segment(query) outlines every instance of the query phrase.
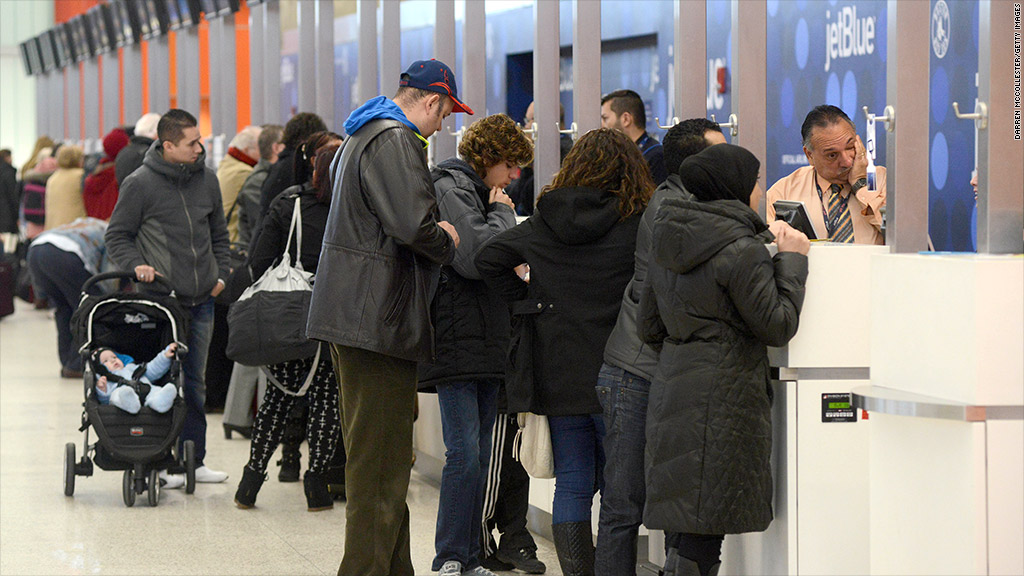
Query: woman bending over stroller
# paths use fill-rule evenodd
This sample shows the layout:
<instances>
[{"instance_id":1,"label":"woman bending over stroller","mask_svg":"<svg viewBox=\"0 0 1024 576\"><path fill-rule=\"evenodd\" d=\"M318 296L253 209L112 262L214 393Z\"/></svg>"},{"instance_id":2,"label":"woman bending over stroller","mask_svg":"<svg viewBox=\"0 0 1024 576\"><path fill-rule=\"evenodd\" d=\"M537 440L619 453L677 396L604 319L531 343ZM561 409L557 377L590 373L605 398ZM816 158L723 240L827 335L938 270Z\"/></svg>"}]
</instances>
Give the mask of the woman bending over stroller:
<instances>
[{"instance_id":1,"label":"woman bending over stroller","mask_svg":"<svg viewBox=\"0 0 1024 576\"><path fill-rule=\"evenodd\" d=\"M159 413L166 413L172 406L177 390L173 382L157 387L152 383L165 375L170 367L177 347L177 343L171 343L150 361L140 365L133 362L125 364L114 350L104 347L99 348L93 352L93 364L99 377L96 386L97 397L100 404L111 404L131 414L138 414L142 405L139 394L131 384L133 380L149 385L149 392L145 396L144 404Z\"/></svg>"}]
</instances>

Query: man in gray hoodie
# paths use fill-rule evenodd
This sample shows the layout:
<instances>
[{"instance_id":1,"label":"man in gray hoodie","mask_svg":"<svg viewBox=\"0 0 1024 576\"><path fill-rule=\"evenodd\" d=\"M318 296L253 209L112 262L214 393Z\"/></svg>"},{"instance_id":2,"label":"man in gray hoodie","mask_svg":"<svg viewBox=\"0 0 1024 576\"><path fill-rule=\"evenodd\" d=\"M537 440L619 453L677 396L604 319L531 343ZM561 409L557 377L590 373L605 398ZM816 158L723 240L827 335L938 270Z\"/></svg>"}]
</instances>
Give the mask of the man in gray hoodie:
<instances>
[{"instance_id":1,"label":"man in gray hoodie","mask_svg":"<svg viewBox=\"0 0 1024 576\"><path fill-rule=\"evenodd\" d=\"M169 281L182 305L191 313L187 343L189 350L184 360L186 416L181 438L195 442L197 482L222 482L228 478L225 473L209 469L204 465L206 426L205 409L205 366L212 332L214 308L213 298L220 292L229 273L228 236L217 176L205 166L205 152L195 117L183 110L172 109L161 118L157 130L158 138L147 151L142 166L125 179L105 236L107 250L114 261L122 270L133 271L139 281L149 283L158 275ZM164 477L170 488L183 484L180 477Z\"/></svg>"}]
</instances>

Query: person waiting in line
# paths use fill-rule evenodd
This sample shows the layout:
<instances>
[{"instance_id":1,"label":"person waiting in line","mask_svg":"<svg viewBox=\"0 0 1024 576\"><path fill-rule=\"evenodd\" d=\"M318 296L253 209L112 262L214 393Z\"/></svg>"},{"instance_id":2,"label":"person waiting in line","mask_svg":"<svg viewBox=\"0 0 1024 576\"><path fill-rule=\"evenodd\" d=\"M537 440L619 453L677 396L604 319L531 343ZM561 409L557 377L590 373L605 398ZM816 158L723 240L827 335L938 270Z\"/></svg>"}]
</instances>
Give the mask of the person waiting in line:
<instances>
[{"instance_id":1,"label":"person waiting in line","mask_svg":"<svg viewBox=\"0 0 1024 576\"><path fill-rule=\"evenodd\" d=\"M650 392L646 452L646 503L643 520L648 528L680 533L677 564L665 570L670 576L706 576L718 574L723 535L764 531L772 521L771 406L767 346L783 346L796 334L807 274L808 237L781 221L772 225L771 232L755 211L762 193L758 180L759 161L748 150L729 144L718 144L686 159L679 168L680 182L696 199L668 198L660 206L655 221L648 274L650 289L641 296L640 327L646 343L662 346ZM774 234L779 253L772 259L764 244Z\"/></svg>"},{"instance_id":2,"label":"person waiting in line","mask_svg":"<svg viewBox=\"0 0 1024 576\"><path fill-rule=\"evenodd\" d=\"M320 343L321 348L317 356L267 366L269 385L254 422L249 461L245 466L235 497L236 506L245 509L252 508L265 478L267 466L285 433L286 417L298 397L307 397L310 414L305 434L309 441L310 463L303 479L308 511L319 511L333 508L333 497L329 494L325 475L341 433L338 387L326 344ZM331 198L330 164L338 148L336 144L322 149L316 156L312 181L288 189L275 200L264 221L264 226L251 257L252 274L259 277L276 262L289 244L292 262L301 262L304 270L315 274L328 217ZM297 198L301 215L301 232L302 243L300 254L294 235L289 231ZM307 390L301 391L311 370L315 373Z\"/></svg>"},{"instance_id":3,"label":"person waiting in line","mask_svg":"<svg viewBox=\"0 0 1024 576\"><path fill-rule=\"evenodd\" d=\"M555 178L538 199L537 212L525 222L498 236L480 252L475 264L486 282L510 304L514 318L507 387L510 410L548 415L556 480L552 514L552 531L560 565L565 575L591 575L594 569L591 511L594 494L603 487L604 452L602 445L604 424L595 388L604 347L619 312L623 291L633 274L635 241L643 210L655 186L638 147L623 132L607 129L589 131L575 144ZM529 283L519 277L514 269L525 262L530 268Z\"/></svg>"},{"instance_id":4,"label":"person waiting in line","mask_svg":"<svg viewBox=\"0 0 1024 576\"><path fill-rule=\"evenodd\" d=\"M102 143L105 156L100 161L93 171L86 176L83 188L83 200L87 216L105 220L110 218L119 195L119 190L116 178L116 157L129 143L129 135L121 128L113 128L103 139Z\"/></svg>"},{"instance_id":5,"label":"person waiting in line","mask_svg":"<svg viewBox=\"0 0 1024 576\"><path fill-rule=\"evenodd\" d=\"M184 110L173 109L162 115L157 129L159 141L148 150L142 166L125 179L105 236L109 254L122 270L133 272L141 283L152 283L159 272L171 283L178 298L190 316L187 345L190 352L184 358L186 416L180 440L191 440L195 443L196 481L217 483L227 480L227 474L208 468L204 463L206 452L205 377L204 371L213 327L214 299L223 289L230 270L229 244L216 174L205 166L206 156L196 118Z\"/></svg>"},{"instance_id":6,"label":"person waiting in line","mask_svg":"<svg viewBox=\"0 0 1024 576\"><path fill-rule=\"evenodd\" d=\"M271 203L285 189L302 182L295 180L294 166L296 153L299 147L314 133L327 131L328 127L316 113L303 112L295 115L286 123L283 136L284 149L279 153L277 162L273 164L261 188L260 210L261 218L268 211Z\"/></svg>"},{"instance_id":7,"label":"person waiting in line","mask_svg":"<svg viewBox=\"0 0 1024 576\"><path fill-rule=\"evenodd\" d=\"M60 147L57 153L57 169L47 181L45 191L45 219L44 230L49 230L71 222L77 219L86 217L86 212L82 192L83 170L82 166L84 156L82 147L73 145L66 145Z\"/></svg>"},{"instance_id":8,"label":"person waiting in line","mask_svg":"<svg viewBox=\"0 0 1024 576\"><path fill-rule=\"evenodd\" d=\"M267 124L262 126L258 141L260 159L244 182L238 196L238 242L248 246L251 242L252 235L258 226L261 215L260 207L262 186L269 174L271 168L278 160L279 154L285 149L282 141L284 128L275 124Z\"/></svg>"},{"instance_id":9,"label":"person waiting in line","mask_svg":"<svg viewBox=\"0 0 1024 576\"><path fill-rule=\"evenodd\" d=\"M54 140L44 134L37 139L28 160L22 166L19 172L21 179L25 179L29 172L33 170L37 165L41 161L45 158L50 156L52 151L57 144Z\"/></svg>"},{"instance_id":10,"label":"person waiting in line","mask_svg":"<svg viewBox=\"0 0 1024 576\"><path fill-rule=\"evenodd\" d=\"M533 163L520 169L520 175L506 188L506 192L515 204L517 214L524 216L532 215L534 211L535 197L535 184ZM573 146L573 138L568 134L559 134L560 164ZM524 128L529 129L534 122L534 102L531 101L527 108L523 121ZM565 110L563 105L559 102L559 128L564 130L565 118Z\"/></svg>"},{"instance_id":11,"label":"person waiting in line","mask_svg":"<svg viewBox=\"0 0 1024 576\"><path fill-rule=\"evenodd\" d=\"M822 105L810 110L801 127L804 152L810 165L802 167L778 181L768 190L766 211L768 223L775 221L774 202L778 200L794 200L803 202L818 238L841 243L884 244L881 209L886 205L886 168L876 167L876 190L869 190L867 177L868 161L864 147L852 121L840 108L830 105Z\"/></svg>"},{"instance_id":12,"label":"person waiting in line","mask_svg":"<svg viewBox=\"0 0 1024 576\"><path fill-rule=\"evenodd\" d=\"M0 149L0 233L18 233L18 207L20 196L17 179L17 171L12 162L11 149Z\"/></svg>"},{"instance_id":13,"label":"person waiting in line","mask_svg":"<svg viewBox=\"0 0 1024 576\"><path fill-rule=\"evenodd\" d=\"M603 473L605 483L601 501L594 573L598 576L616 576L635 573L637 561L637 543L645 499L644 456L646 440L645 431L650 387L658 362L658 351L641 341L637 330L639 305L647 273L655 214L665 198L693 199L676 172L684 159L712 145L726 142L718 124L701 117L682 121L669 129L663 140L665 164L670 174L656 190L644 212L637 236L634 275L624 292L618 318L604 350L604 361L597 380L597 393L603 409L605 429L604 446L606 461Z\"/></svg>"},{"instance_id":14,"label":"person waiting in line","mask_svg":"<svg viewBox=\"0 0 1024 576\"><path fill-rule=\"evenodd\" d=\"M56 323L58 357L61 362L61 378L78 378L82 376L83 363L74 344L70 324L72 316L79 303L82 287L91 276L114 269L106 251L104 235L108 225L105 221L93 218L82 218L43 233L36 237L28 250L27 262L37 294L45 294L54 308L54 319Z\"/></svg>"},{"instance_id":15,"label":"person waiting in line","mask_svg":"<svg viewBox=\"0 0 1024 576\"><path fill-rule=\"evenodd\" d=\"M411 472L413 414L416 401L417 363L433 359L433 330L430 318L431 287L441 265L452 263L459 240L457 231L450 223L438 220L436 198L424 150L428 137L440 129L445 118L454 112L473 112L458 100L454 72L439 60L414 61L401 77L393 100L383 96L372 98L351 113L344 125L349 138L332 169L335 173L330 214L310 306L307 336L328 342L342 392L347 497L344 548L339 574L412 576L409 511L406 500Z\"/></svg>"},{"instance_id":16,"label":"person waiting in line","mask_svg":"<svg viewBox=\"0 0 1024 576\"><path fill-rule=\"evenodd\" d=\"M668 175L665 166L663 149L661 144L646 131L646 112L644 102L635 91L623 89L612 92L602 97L601 102L601 123L603 128L610 128L622 131L639 147L648 166L655 184L660 185Z\"/></svg>"},{"instance_id":17,"label":"person waiting in line","mask_svg":"<svg viewBox=\"0 0 1024 576\"><path fill-rule=\"evenodd\" d=\"M242 186L258 162L259 156L258 139L262 129L255 126L246 126L229 141L227 153L217 168L217 173L230 241L239 242L239 219L238 200Z\"/></svg>"},{"instance_id":18,"label":"person waiting in line","mask_svg":"<svg viewBox=\"0 0 1024 576\"><path fill-rule=\"evenodd\" d=\"M147 152L158 136L157 128L162 115L151 112L143 115L136 123L129 139L129 144L120 151L115 160L115 176L119 189L123 186L124 180L142 165Z\"/></svg>"},{"instance_id":19,"label":"person waiting in line","mask_svg":"<svg viewBox=\"0 0 1024 576\"><path fill-rule=\"evenodd\" d=\"M501 113L480 119L469 126L459 145L459 157L444 160L431 172L441 218L453 224L461 240L451 265L442 266L432 306L432 319L435 329L435 362L419 364L419 391L437 391L440 408L442 431L447 451L441 481L432 570L446 576L465 573L492 574L485 570L472 571L480 566L480 525L498 390L504 378L504 360L510 329L507 307L498 295L486 287L473 261L485 242L516 224L514 204L504 191L521 167L532 159L532 143L510 117Z\"/></svg>"}]
</instances>

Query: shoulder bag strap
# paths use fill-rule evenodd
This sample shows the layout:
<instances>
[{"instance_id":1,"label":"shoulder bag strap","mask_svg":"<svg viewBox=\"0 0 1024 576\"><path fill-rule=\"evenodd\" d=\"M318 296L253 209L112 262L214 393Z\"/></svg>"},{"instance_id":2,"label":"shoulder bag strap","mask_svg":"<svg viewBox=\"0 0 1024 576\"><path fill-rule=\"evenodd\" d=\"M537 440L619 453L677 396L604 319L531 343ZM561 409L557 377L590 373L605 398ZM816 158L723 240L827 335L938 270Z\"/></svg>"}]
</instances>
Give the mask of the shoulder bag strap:
<instances>
[{"instance_id":1,"label":"shoulder bag strap","mask_svg":"<svg viewBox=\"0 0 1024 576\"><path fill-rule=\"evenodd\" d=\"M274 377L270 371L268 366L261 366L261 370L267 378L268 382L272 384L287 395L298 397L304 396L313 381L320 362L321 349L324 344L320 344L317 348L311 367L303 384L298 391L290 391L287 387Z\"/></svg>"},{"instance_id":2,"label":"shoulder bag strap","mask_svg":"<svg viewBox=\"0 0 1024 576\"><path fill-rule=\"evenodd\" d=\"M290 248L292 235L296 235L297 247L297 256L295 260L295 266L301 268L301 254L302 236L301 213L301 197L297 196L295 200L295 204L290 225L287 243L284 251L283 258L291 262L290 257Z\"/></svg>"}]
</instances>

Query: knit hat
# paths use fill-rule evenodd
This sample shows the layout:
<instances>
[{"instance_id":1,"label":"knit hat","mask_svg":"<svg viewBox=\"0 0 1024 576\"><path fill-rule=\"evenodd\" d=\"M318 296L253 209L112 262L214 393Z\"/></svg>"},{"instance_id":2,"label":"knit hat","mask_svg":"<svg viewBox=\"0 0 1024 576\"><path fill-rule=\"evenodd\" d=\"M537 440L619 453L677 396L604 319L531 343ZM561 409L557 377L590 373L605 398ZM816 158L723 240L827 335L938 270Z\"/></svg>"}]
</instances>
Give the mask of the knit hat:
<instances>
[{"instance_id":1,"label":"knit hat","mask_svg":"<svg viewBox=\"0 0 1024 576\"><path fill-rule=\"evenodd\" d=\"M114 128L104 137L102 142L104 151L108 159L114 160L119 152L129 144L129 136L120 128Z\"/></svg>"},{"instance_id":2,"label":"knit hat","mask_svg":"<svg viewBox=\"0 0 1024 576\"><path fill-rule=\"evenodd\" d=\"M678 173L685 188L699 200L704 202L718 200L738 200L745 204L749 204L751 194L757 181L760 162L751 152L739 146L728 144L719 144L705 149L699 153L688 157L680 165Z\"/></svg>"}]
</instances>

